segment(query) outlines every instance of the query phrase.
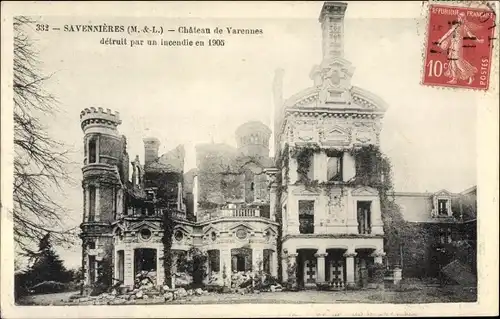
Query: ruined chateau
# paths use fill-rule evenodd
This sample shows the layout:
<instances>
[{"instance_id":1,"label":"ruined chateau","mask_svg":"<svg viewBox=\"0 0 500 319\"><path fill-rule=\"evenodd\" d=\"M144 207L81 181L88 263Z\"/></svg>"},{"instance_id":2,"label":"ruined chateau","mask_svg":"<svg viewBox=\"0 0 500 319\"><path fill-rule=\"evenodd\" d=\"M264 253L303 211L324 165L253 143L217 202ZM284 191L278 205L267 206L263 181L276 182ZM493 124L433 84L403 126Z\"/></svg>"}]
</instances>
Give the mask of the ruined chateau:
<instances>
[{"instance_id":1,"label":"ruined chateau","mask_svg":"<svg viewBox=\"0 0 500 319\"><path fill-rule=\"evenodd\" d=\"M177 273L178 260L182 259L193 246L207 254L207 282L227 271L221 284L230 284L233 273L263 271L284 281L293 277L301 288L314 287L318 284L329 283L339 289L364 286L373 275L369 270L375 265L389 269L384 248L384 224L379 189L357 179L363 169L355 149L374 150L379 146L383 118L388 105L375 94L350 84L355 69L344 55L344 16L347 4L326 1L319 16L323 45L323 59L310 70L311 86L286 99L281 94L283 71L277 70L274 85L275 105L273 129L260 122L243 122L235 132L236 147L223 144L211 143L196 146L196 169L184 172L184 150L182 146L162 155L158 154L160 141L153 137L144 139L144 163L129 157L125 138L117 131L122 120L117 112L93 108L82 110L80 117L84 138L83 183L82 262L86 285L92 285L105 267L114 279L131 286L140 271L155 272L158 286L164 283L163 214L168 212L174 221L171 250L173 273ZM454 212L453 200L456 196L446 191L433 194L395 194L396 202L403 206L402 212L408 221L438 225L439 239L446 243L458 226L458 209ZM270 157L270 141L274 133L274 154ZM381 182L390 177L381 175Z\"/></svg>"}]
</instances>

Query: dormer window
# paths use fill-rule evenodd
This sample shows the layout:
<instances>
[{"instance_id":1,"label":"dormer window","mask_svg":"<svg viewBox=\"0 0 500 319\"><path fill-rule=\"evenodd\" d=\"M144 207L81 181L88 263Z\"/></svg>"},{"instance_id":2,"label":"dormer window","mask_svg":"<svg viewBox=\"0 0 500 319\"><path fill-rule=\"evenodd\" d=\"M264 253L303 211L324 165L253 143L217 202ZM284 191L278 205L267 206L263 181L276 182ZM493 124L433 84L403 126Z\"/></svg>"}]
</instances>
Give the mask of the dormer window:
<instances>
[{"instance_id":1,"label":"dormer window","mask_svg":"<svg viewBox=\"0 0 500 319\"><path fill-rule=\"evenodd\" d=\"M434 195L433 198L433 202L432 217L437 218L452 217L453 213L451 209L451 198L452 194L445 190L442 190Z\"/></svg>"}]
</instances>

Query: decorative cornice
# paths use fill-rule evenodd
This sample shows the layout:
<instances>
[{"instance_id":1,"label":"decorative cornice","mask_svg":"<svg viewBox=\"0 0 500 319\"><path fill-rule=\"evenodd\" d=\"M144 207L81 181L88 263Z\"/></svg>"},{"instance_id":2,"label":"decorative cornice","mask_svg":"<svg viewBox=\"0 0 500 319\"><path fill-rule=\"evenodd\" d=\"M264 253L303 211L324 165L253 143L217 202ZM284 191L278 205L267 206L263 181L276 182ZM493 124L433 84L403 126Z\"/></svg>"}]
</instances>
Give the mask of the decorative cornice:
<instances>
[{"instance_id":1,"label":"decorative cornice","mask_svg":"<svg viewBox=\"0 0 500 319\"><path fill-rule=\"evenodd\" d=\"M352 239L359 238L378 238L383 239L385 235L381 234L371 234L367 235L355 234L290 234L283 236L283 242L289 239L305 239L326 238L354 238Z\"/></svg>"}]
</instances>

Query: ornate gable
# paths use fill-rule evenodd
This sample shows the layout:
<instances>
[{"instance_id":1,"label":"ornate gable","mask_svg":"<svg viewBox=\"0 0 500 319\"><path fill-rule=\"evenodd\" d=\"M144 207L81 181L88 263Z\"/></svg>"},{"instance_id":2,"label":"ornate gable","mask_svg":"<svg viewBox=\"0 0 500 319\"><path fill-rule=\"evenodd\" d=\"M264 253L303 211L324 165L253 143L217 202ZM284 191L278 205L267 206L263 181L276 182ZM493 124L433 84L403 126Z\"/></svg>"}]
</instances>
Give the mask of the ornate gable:
<instances>
[{"instance_id":1,"label":"ornate gable","mask_svg":"<svg viewBox=\"0 0 500 319\"><path fill-rule=\"evenodd\" d=\"M144 221L133 223L132 222L128 230L131 231L137 231L143 228L148 228L152 231L161 231L161 226L160 228L159 224L150 221L146 221L142 220Z\"/></svg>"},{"instance_id":2,"label":"ornate gable","mask_svg":"<svg viewBox=\"0 0 500 319\"><path fill-rule=\"evenodd\" d=\"M186 228L181 225L178 225L174 227L174 232L176 231L180 231L184 233L185 235L189 235L190 233L190 231Z\"/></svg>"},{"instance_id":3,"label":"ornate gable","mask_svg":"<svg viewBox=\"0 0 500 319\"><path fill-rule=\"evenodd\" d=\"M444 189L443 189L439 191L434 194L434 196L441 197L447 197L451 196L451 193L448 191Z\"/></svg>"},{"instance_id":4,"label":"ornate gable","mask_svg":"<svg viewBox=\"0 0 500 319\"><path fill-rule=\"evenodd\" d=\"M352 195L355 196L378 196L378 192L374 189L369 187L361 187L352 191Z\"/></svg>"},{"instance_id":5,"label":"ornate gable","mask_svg":"<svg viewBox=\"0 0 500 319\"><path fill-rule=\"evenodd\" d=\"M219 233L219 230L212 225L211 224L209 225L203 230L203 234L206 235L212 232L212 231L216 233Z\"/></svg>"},{"instance_id":6,"label":"ornate gable","mask_svg":"<svg viewBox=\"0 0 500 319\"><path fill-rule=\"evenodd\" d=\"M237 228L245 228L250 231L253 231L254 230L249 224L245 223L239 223L235 225L230 228L231 231L233 231Z\"/></svg>"},{"instance_id":7,"label":"ornate gable","mask_svg":"<svg viewBox=\"0 0 500 319\"><path fill-rule=\"evenodd\" d=\"M324 127L321 133L321 140L322 144L334 146L341 145L350 145L351 138L349 130L343 128L340 126L336 125L332 127Z\"/></svg>"}]
</instances>

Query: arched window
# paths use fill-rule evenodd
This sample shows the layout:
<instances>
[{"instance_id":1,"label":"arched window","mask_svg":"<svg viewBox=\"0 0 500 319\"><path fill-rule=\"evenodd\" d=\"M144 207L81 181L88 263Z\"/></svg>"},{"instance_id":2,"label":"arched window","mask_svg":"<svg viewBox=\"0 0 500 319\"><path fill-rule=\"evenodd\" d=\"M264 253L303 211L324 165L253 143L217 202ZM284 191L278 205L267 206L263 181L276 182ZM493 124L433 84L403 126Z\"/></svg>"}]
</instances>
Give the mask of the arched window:
<instances>
[{"instance_id":1,"label":"arched window","mask_svg":"<svg viewBox=\"0 0 500 319\"><path fill-rule=\"evenodd\" d=\"M89 163L96 163L97 161L97 142L95 138L91 138L88 143L89 151Z\"/></svg>"}]
</instances>

